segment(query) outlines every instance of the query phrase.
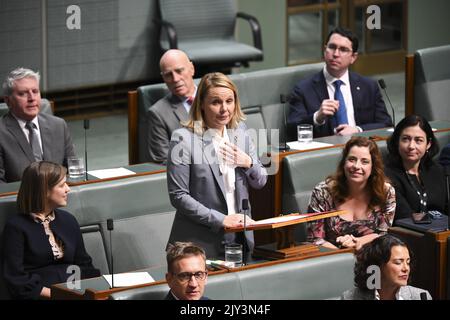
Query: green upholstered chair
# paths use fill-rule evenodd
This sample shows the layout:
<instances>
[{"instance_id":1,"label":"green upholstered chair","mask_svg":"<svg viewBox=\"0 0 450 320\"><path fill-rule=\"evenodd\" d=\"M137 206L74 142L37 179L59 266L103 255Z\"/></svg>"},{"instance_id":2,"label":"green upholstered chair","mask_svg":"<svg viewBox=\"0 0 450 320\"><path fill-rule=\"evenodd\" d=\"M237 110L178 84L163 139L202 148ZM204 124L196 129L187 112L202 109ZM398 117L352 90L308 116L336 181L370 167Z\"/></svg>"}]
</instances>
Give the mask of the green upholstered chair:
<instances>
[{"instance_id":1,"label":"green upholstered chair","mask_svg":"<svg viewBox=\"0 0 450 320\"><path fill-rule=\"evenodd\" d=\"M450 59L450 45L422 49L415 52L414 59L414 113L424 116L428 121L437 120L450 120L450 66L448 62Z\"/></svg>"},{"instance_id":2,"label":"green upholstered chair","mask_svg":"<svg viewBox=\"0 0 450 320\"><path fill-rule=\"evenodd\" d=\"M339 253L325 256L309 258L303 260L287 262L240 271L209 276L204 295L212 300L285 300L338 299L343 292L353 287L353 277L354 257L352 253ZM110 295L111 300L162 300L169 290L167 283L122 291Z\"/></svg>"},{"instance_id":3,"label":"green upholstered chair","mask_svg":"<svg viewBox=\"0 0 450 320\"><path fill-rule=\"evenodd\" d=\"M159 0L161 33L160 40L161 47L164 51L177 48L184 51L196 65L215 65L227 67L242 66L248 66L249 61L263 61L263 54L260 25L256 18L246 14L237 12L234 0ZM253 35L254 46L247 45L236 41L234 35L237 18L242 18L248 21ZM218 66L215 70L219 70Z\"/></svg>"}]
</instances>

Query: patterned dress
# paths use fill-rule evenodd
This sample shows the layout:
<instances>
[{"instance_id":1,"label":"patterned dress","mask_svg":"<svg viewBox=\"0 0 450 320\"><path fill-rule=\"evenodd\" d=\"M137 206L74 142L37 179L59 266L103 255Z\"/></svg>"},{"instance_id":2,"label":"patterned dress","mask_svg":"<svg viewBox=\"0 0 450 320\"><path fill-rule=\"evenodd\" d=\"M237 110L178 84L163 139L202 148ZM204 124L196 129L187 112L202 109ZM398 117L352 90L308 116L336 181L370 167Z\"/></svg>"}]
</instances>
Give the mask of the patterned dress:
<instances>
[{"instance_id":1,"label":"patterned dress","mask_svg":"<svg viewBox=\"0 0 450 320\"><path fill-rule=\"evenodd\" d=\"M383 208L376 207L369 213L367 219L361 220L348 221L343 219L339 216L318 220L308 223L308 241L312 242L317 245L321 245L327 241L337 246L336 238L344 235L351 234L356 237L364 236L373 233L381 234L386 233L388 228L392 226L396 207L395 190L391 184L386 183L385 188L387 193L386 206ZM321 181L314 189L312 193L309 205L308 212L320 212L333 211L337 210L337 205L332 198L329 185L325 181Z\"/></svg>"}]
</instances>

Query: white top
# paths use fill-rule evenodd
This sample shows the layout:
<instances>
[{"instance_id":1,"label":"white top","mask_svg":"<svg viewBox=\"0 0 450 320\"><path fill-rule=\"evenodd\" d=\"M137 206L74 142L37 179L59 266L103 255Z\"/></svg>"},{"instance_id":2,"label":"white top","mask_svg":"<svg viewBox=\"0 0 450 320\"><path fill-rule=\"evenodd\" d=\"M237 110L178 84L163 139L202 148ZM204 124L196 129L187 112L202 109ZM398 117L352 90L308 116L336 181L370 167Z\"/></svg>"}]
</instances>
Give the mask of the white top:
<instances>
[{"instance_id":1,"label":"white top","mask_svg":"<svg viewBox=\"0 0 450 320\"><path fill-rule=\"evenodd\" d=\"M236 166L225 163L219 151L222 146L226 142L230 142L227 132L226 128L224 128L223 133L223 137L221 137L218 131L213 129L208 129L214 132L213 141L214 148L219 162L219 169L222 174L225 188L225 197L227 205L228 211L227 213L228 215L237 213L236 203L235 188L235 170Z\"/></svg>"}]
</instances>

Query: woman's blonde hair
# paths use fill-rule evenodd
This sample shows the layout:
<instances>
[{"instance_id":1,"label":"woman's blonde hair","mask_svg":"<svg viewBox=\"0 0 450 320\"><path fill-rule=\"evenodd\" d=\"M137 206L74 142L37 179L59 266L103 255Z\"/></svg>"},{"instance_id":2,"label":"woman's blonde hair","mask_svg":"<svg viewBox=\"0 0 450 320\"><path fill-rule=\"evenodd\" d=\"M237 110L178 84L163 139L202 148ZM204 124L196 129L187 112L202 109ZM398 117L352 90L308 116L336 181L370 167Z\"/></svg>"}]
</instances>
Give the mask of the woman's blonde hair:
<instances>
[{"instance_id":1,"label":"woman's blonde hair","mask_svg":"<svg viewBox=\"0 0 450 320\"><path fill-rule=\"evenodd\" d=\"M47 200L49 192L66 176L66 168L58 164L46 161L41 161L39 162L35 162L29 165L23 172L21 183L17 198L17 205L19 212L23 214L40 213L46 209Z\"/></svg>"},{"instance_id":2,"label":"woman's blonde hair","mask_svg":"<svg viewBox=\"0 0 450 320\"><path fill-rule=\"evenodd\" d=\"M227 128L236 129L239 123L239 122L245 120L245 117L241 109L238 95L238 91L236 86L228 76L218 72L213 73L209 73L203 76L198 86L196 95L189 113L189 120L182 124L184 126L193 130L197 133L203 133L207 128L204 117L204 113L202 109L202 105L205 101L210 89L220 87L227 88L233 91L234 95L235 105L234 113L231 118L231 121L228 123Z\"/></svg>"}]
</instances>

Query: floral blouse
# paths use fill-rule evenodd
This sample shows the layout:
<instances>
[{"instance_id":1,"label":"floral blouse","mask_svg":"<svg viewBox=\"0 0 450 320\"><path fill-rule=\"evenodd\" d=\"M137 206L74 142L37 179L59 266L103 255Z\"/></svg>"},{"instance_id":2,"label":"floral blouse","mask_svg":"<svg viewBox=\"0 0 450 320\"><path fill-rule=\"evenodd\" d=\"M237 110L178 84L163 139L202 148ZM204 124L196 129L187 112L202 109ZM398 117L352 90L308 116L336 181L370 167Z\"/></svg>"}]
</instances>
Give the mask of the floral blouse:
<instances>
[{"instance_id":1,"label":"floral blouse","mask_svg":"<svg viewBox=\"0 0 450 320\"><path fill-rule=\"evenodd\" d=\"M386 233L388 228L392 226L396 207L395 190L391 184L386 183L385 188L387 193L386 206L383 208L375 207L369 214L367 220L361 220L347 221L338 216L318 220L308 223L308 241L312 242L317 245L321 245L327 241L337 246L336 238L347 234L351 234L356 237L364 236L368 234L375 233L381 234ZM309 204L308 212L324 212L337 210L337 206L332 198L329 187L324 180L314 187Z\"/></svg>"}]
</instances>

